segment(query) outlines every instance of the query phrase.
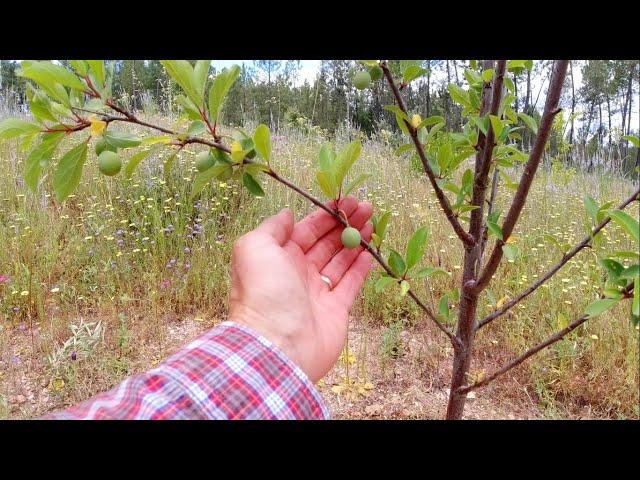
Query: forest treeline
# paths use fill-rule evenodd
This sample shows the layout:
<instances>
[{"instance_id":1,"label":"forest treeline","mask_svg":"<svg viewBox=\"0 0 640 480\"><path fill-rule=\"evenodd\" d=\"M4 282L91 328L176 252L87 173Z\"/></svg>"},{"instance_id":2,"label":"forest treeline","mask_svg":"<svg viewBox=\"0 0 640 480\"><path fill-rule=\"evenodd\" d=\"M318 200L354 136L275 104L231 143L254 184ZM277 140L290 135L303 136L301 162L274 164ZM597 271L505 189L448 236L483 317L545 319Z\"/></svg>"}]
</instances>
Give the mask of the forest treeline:
<instances>
[{"instance_id":1,"label":"forest treeline","mask_svg":"<svg viewBox=\"0 0 640 480\"><path fill-rule=\"evenodd\" d=\"M286 124L305 130L314 129L331 137L337 130L357 128L370 136L375 134L393 138L399 129L394 116L383 107L393 103L393 96L385 82L375 82L371 89L360 91L354 88L350 78L362 68L354 60L323 60L314 81L296 82L302 66L299 61L259 60L243 64L240 76L228 96L228 104L236 107L224 110L224 124L242 126L247 122L266 123L274 132ZM549 156L566 164L590 169L601 168L629 174L640 165L640 152L622 137L638 133L639 116L640 60L573 60L570 65L560 104L564 113L557 116L549 145ZM427 74L404 89L408 108L424 117L439 115L445 118L446 128L457 129L462 122L461 109L452 99L447 85L451 83L463 86L471 60L423 60ZM164 113L177 110L175 98L179 91L157 60L125 60L114 62L114 92L128 107L139 110L155 110ZM513 109L539 119L549 78L552 61L534 61L532 70L524 68L512 76L514 94ZM19 63L3 59L0 63L0 94L4 103L19 108L25 103L24 83L16 73ZM520 142L525 149L531 142L531 133L523 127ZM399 61L390 61L390 67L399 69Z\"/></svg>"}]
</instances>

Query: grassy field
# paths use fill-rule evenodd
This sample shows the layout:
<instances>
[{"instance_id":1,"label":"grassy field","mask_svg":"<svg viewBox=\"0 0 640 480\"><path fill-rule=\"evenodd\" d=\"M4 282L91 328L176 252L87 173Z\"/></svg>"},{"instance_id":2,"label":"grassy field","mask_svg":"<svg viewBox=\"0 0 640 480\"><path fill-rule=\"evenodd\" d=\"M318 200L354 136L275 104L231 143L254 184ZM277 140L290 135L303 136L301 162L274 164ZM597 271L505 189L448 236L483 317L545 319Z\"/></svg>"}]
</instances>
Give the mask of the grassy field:
<instances>
[{"instance_id":1,"label":"grassy field","mask_svg":"<svg viewBox=\"0 0 640 480\"><path fill-rule=\"evenodd\" d=\"M61 206L51 197L50 177L36 196L22 184L25 155L13 140L0 145L0 412L0 418L30 418L86 398L112 386L129 375L154 365L198 333L225 318L230 250L234 239L286 205L300 218L312 210L297 194L265 178L266 198L254 199L239 185L224 181L209 185L196 200L189 200L196 146L184 152L165 178L161 158L148 158L130 180L100 176L93 157L87 163L80 188ZM598 317L490 387L493 405L507 399L533 406L537 416L556 418L638 418L638 332L629 321L627 303ZM542 237L550 233L562 242L575 243L584 236L588 219L581 202L587 192L600 202L626 199L633 187L629 181L605 175L585 174L558 168L546 168L540 172L515 233L523 255L514 262L502 264L481 304L480 314L487 314L500 299L513 297L563 255ZM432 229L425 264L440 266L452 274L413 286L418 294L436 304L439 296L458 285L463 254L423 175L412 169L409 159L394 157L393 147L382 141L366 140L354 173L376 172L356 195L373 203L376 209L393 210L388 244L403 252L411 232L426 224ZM558 329L558 317L576 318L600 290L602 273L594 249L584 249L547 284L507 315L481 331L473 371L490 371ZM403 344L402 332L420 332L443 358L450 357L446 339L428 325L413 304L392 292L374 293L375 272L371 276L353 311L352 329L364 329L376 338L377 347L345 353L338 370L353 362L350 375L364 382L378 370L393 365ZM289 130L274 138L274 167L283 176L320 197L311 172L323 139ZM616 225L609 225L602 246L634 248ZM435 362L428 354L420 363L446 380L449 374L447 363ZM498 208L504 210L512 191L500 184ZM369 399L385 389L382 379L366 392ZM325 389L325 395L341 396L340 389ZM628 213L638 216L637 202Z\"/></svg>"}]
</instances>

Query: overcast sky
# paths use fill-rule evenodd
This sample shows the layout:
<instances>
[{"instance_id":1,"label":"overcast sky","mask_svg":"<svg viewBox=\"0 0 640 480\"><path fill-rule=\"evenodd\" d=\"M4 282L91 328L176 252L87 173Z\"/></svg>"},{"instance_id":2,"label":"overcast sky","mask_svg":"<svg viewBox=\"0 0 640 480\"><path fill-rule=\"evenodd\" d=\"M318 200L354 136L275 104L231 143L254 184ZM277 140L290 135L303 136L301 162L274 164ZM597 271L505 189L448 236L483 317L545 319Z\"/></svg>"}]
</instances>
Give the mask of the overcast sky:
<instances>
[{"instance_id":1,"label":"overcast sky","mask_svg":"<svg viewBox=\"0 0 640 480\"><path fill-rule=\"evenodd\" d=\"M321 60L300 60L301 69L298 73L298 77L295 82L296 85L302 85L306 81L313 83L320 68ZM236 64L241 65L244 63L250 66L254 66L254 60L213 60L212 65L217 69L227 67ZM635 95L633 101L631 124L631 128L637 131L640 120L639 110L640 102L640 97ZM539 77L532 78L532 101L535 102L543 79ZM573 73L576 91L582 86L582 77L580 68L574 68ZM434 75L433 79L437 82L443 81L446 75L444 71L438 70ZM540 111L544 104L544 96L547 87L545 82L544 90L539 97L537 107ZM614 126L621 124L621 114L612 116L612 122ZM603 110L603 123L605 120L606 110ZM459 69L459 75L463 74ZM568 117L568 112L564 114ZM597 121L597 116L593 121ZM547 82L546 77L543 81ZM576 120L580 124L580 120Z\"/></svg>"}]
</instances>

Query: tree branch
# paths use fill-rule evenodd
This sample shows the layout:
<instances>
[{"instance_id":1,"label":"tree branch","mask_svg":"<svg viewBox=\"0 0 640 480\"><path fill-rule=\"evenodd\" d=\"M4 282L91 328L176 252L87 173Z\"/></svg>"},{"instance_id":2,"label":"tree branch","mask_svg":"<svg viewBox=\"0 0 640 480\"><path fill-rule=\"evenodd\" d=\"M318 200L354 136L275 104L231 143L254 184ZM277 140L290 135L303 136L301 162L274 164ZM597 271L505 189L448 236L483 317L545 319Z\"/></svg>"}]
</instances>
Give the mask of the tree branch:
<instances>
[{"instance_id":1,"label":"tree branch","mask_svg":"<svg viewBox=\"0 0 640 480\"><path fill-rule=\"evenodd\" d=\"M543 114L534 145L523 171L519 185L502 227L502 231L504 240L497 240L491 255L474 288L475 293L481 292L488 284L496 270L502 258L502 247L511 234L524 206L532 183L543 154L555 115L560 112L558 105L568 64L568 60L557 60L554 65L553 73L548 91Z\"/></svg>"},{"instance_id":2,"label":"tree branch","mask_svg":"<svg viewBox=\"0 0 640 480\"><path fill-rule=\"evenodd\" d=\"M429 179L441 206L447 218L457 235L465 245L470 246L474 245L474 240L472 236L464 230L457 217L453 211L447 198L441 188L438 186L435 175L429 164L423 147L417 136L417 130L407 121L403 120L408 129L410 135L424 168L425 172ZM381 62L380 65L397 102L400 109L407 115L407 108L390 71L385 62Z\"/></svg>"},{"instance_id":3,"label":"tree branch","mask_svg":"<svg viewBox=\"0 0 640 480\"><path fill-rule=\"evenodd\" d=\"M479 322L476 329L480 329L495 319L501 316L529 295L543 284L559 270L574 256L583 249L589 245L593 237L599 232L610 222L611 218L607 216L601 223L592 230L590 234L584 237L580 243L573 247L570 251L566 252L560 261L556 264L541 278L525 290L511 300L506 303L500 308L483 319ZM640 187L626 200L622 204L618 206L618 210L622 210L635 200L640 198Z\"/></svg>"},{"instance_id":4,"label":"tree branch","mask_svg":"<svg viewBox=\"0 0 640 480\"><path fill-rule=\"evenodd\" d=\"M526 352L492 374L473 384L461 387L456 391L460 394L464 394L486 385L498 377L521 364L527 359L545 348L560 340L590 318L589 316L585 314L555 334L551 336L546 340L533 347ZM622 292L626 297L633 291L634 283L632 282Z\"/></svg>"},{"instance_id":5,"label":"tree branch","mask_svg":"<svg viewBox=\"0 0 640 480\"><path fill-rule=\"evenodd\" d=\"M349 226L345 219L336 211L330 208L318 199L298 187L278 174L270 168L265 174L299 194L315 205L328 213L338 220L345 227ZM131 113L117 106L111 100L106 104L117 112L124 116L122 117L109 115L99 112L92 112L103 116L104 121L108 123L119 121L141 125L153 129L175 136L179 135L179 133L141 120ZM448 328L438 321L435 315L419 298L411 289L407 293L437 326L450 340L454 348L459 348L459 341L455 336ZM218 141L213 142L197 137L190 136L182 140L182 145L196 143L205 145L225 152L230 154L230 149ZM361 246L367 250L389 275L396 279L401 280L394 273L377 251L368 243L361 239ZM246 157L243 160L243 164L253 164L255 162ZM90 126L89 122L80 129Z\"/></svg>"}]
</instances>

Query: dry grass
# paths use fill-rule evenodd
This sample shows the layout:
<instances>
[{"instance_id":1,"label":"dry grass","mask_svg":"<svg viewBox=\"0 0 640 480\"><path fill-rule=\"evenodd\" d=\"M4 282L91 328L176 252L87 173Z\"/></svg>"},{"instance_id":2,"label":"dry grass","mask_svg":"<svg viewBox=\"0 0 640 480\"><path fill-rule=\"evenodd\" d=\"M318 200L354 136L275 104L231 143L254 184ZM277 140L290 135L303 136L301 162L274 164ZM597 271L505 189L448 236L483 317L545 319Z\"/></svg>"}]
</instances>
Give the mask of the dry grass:
<instances>
[{"instance_id":1,"label":"dry grass","mask_svg":"<svg viewBox=\"0 0 640 480\"><path fill-rule=\"evenodd\" d=\"M302 197L266 179L267 197L254 200L237 184L221 181L206 188L196 204L187 197L194 174L192 151L184 153L165 182L160 158L146 160L130 181L101 177L92 158L87 164L80 188L64 205L57 205L50 195L50 178L37 196L28 191L21 181L25 155L14 141L0 145L0 274L11 278L0 284L0 417L24 418L84 399L163 359L169 352L225 316L229 284L228 265L232 240L287 205L300 217L312 210ZM542 415L558 418L586 416L608 418L638 418L638 333L629 322L627 304L607 312L482 392L498 401L533 403ZM585 234L586 217L581 200L586 192L601 202L627 198L633 185L619 179L556 169L540 172L515 234L524 256L500 267L490 287L493 297L482 297L481 314L488 313L495 300L515 295L562 256L540 237L546 232L573 244ZM387 244L402 252L412 231L428 224L432 233L424 263L451 271L451 278L439 277L412 287L432 304L456 286L461 274L462 251L423 177L411 169L409 160L395 157L391 146L367 140L354 174L367 170L376 173L358 194L380 208L394 211ZM559 272L550 283L479 334L473 371L489 371L555 331L560 312L570 319L578 316L598 291L601 275L594 249L586 249ZM374 357L380 361L363 363L354 378L363 378L375 374L367 369L393 368L396 361L388 348L394 341L393 324L412 332L419 330L427 345L414 364L427 365L445 383L449 375L447 343L422 317L413 304L391 292L375 294L373 287L378 274L372 274L353 313L356 327L367 325L382 345L357 354L359 359ZM274 140L274 163L280 174L321 197L311 174L322 139L289 132ZM74 362L65 357L53 369L46 360L71 335L69 325L102 320L104 337L88 358ZM617 226L609 226L601 252L614 247L633 248ZM502 210L512 191L500 186ZM637 215L637 203L630 212Z\"/></svg>"}]
</instances>

